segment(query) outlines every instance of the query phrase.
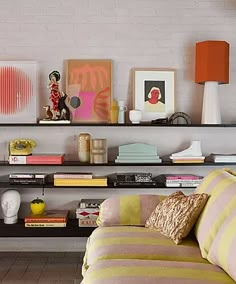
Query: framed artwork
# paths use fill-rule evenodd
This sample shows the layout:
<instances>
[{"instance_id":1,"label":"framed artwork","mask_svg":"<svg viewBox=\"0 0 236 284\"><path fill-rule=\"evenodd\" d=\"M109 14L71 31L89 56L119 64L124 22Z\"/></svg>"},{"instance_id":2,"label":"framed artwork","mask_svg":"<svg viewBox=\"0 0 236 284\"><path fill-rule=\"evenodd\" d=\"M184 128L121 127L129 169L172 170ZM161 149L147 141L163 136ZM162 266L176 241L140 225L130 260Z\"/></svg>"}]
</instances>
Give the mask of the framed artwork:
<instances>
[{"instance_id":1,"label":"framed artwork","mask_svg":"<svg viewBox=\"0 0 236 284\"><path fill-rule=\"evenodd\" d=\"M72 122L104 123L109 122L112 96L112 60L84 59L72 59L66 61L66 92L69 99L69 104L68 106L72 115Z\"/></svg>"},{"instance_id":2,"label":"framed artwork","mask_svg":"<svg viewBox=\"0 0 236 284\"><path fill-rule=\"evenodd\" d=\"M36 123L37 121L37 66L36 62L32 61L0 61L0 122L8 124L11 123Z\"/></svg>"},{"instance_id":3,"label":"framed artwork","mask_svg":"<svg viewBox=\"0 0 236 284\"><path fill-rule=\"evenodd\" d=\"M140 110L142 111L142 121L148 121L160 118L165 118L173 114L175 110L175 69L138 68L133 68L133 109Z\"/></svg>"}]
</instances>

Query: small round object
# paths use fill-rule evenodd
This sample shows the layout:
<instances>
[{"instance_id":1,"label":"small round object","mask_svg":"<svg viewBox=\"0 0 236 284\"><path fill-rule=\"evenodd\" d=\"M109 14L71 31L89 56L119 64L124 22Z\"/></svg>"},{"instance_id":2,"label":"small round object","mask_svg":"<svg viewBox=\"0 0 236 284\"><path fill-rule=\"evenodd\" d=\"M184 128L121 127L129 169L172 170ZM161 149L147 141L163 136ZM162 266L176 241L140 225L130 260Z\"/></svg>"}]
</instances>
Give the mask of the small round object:
<instances>
[{"instance_id":1,"label":"small round object","mask_svg":"<svg viewBox=\"0 0 236 284\"><path fill-rule=\"evenodd\" d=\"M30 206L31 210L34 215L39 215L43 214L46 206L45 202L41 199L37 198L37 199L32 200L30 204Z\"/></svg>"}]
</instances>

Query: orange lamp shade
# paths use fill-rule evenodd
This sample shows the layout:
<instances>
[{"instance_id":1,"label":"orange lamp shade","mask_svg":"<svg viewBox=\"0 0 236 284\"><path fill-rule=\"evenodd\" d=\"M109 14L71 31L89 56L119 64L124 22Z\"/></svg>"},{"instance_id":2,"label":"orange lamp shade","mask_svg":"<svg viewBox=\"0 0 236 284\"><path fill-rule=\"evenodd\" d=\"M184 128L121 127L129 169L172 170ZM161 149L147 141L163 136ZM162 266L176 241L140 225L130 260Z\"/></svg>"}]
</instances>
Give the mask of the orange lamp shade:
<instances>
[{"instance_id":1,"label":"orange lamp shade","mask_svg":"<svg viewBox=\"0 0 236 284\"><path fill-rule=\"evenodd\" d=\"M212 40L206 41L196 43L196 47L195 70L195 83L203 84L208 81L215 81L221 84L225 84L229 83L229 44L225 41L216 41Z\"/></svg>"}]
</instances>

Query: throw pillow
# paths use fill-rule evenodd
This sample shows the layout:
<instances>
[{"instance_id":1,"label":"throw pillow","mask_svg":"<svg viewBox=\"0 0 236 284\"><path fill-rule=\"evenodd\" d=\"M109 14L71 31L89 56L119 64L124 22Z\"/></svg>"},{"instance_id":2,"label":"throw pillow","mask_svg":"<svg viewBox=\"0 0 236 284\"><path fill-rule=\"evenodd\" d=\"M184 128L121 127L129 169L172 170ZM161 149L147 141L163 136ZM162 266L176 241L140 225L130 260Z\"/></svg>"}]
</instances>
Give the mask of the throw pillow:
<instances>
[{"instance_id":1,"label":"throw pillow","mask_svg":"<svg viewBox=\"0 0 236 284\"><path fill-rule=\"evenodd\" d=\"M170 238L177 244L181 243L182 239L188 235L205 205L209 196L205 193L201 194L194 194L186 196L180 191L179 191L172 194L160 203L153 212L146 222L145 227L150 228L156 229L166 236Z\"/></svg>"},{"instance_id":2,"label":"throw pillow","mask_svg":"<svg viewBox=\"0 0 236 284\"><path fill-rule=\"evenodd\" d=\"M215 237L213 242L210 248L207 258L211 263L219 266L223 269L236 281L235 257L236 253L236 207L231 213L225 220Z\"/></svg>"},{"instance_id":3,"label":"throw pillow","mask_svg":"<svg viewBox=\"0 0 236 284\"><path fill-rule=\"evenodd\" d=\"M105 227L106 226L120 226L127 225L144 226L147 218L148 218L159 202L165 198L165 196L157 195L124 195L124 196L108 198L101 204L99 214L97 221L97 225Z\"/></svg>"},{"instance_id":4,"label":"throw pillow","mask_svg":"<svg viewBox=\"0 0 236 284\"><path fill-rule=\"evenodd\" d=\"M203 258L207 258L210 248L215 238L218 231L226 219L236 207L236 198L235 194L236 190L236 177L233 170L227 169L218 169L210 172L204 179L200 185L196 189L195 193L205 193L210 195L209 199L204 209L199 217L194 229L195 235L198 241L201 252Z\"/></svg>"}]
</instances>

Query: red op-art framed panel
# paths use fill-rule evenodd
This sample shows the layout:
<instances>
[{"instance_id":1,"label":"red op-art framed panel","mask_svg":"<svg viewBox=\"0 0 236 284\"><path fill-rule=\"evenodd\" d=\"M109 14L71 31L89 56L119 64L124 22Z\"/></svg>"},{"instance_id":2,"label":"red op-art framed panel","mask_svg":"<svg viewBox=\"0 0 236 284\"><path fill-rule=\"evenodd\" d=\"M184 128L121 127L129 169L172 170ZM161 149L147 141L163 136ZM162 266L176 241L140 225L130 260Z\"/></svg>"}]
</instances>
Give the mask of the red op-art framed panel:
<instances>
[{"instance_id":1,"label":"red op-art framed panel","mask_svg":"<svg viewBox=\"0 0 236 284\"><path fill-rule=\"evenodd\" d=\"M0 61L0 123L37 123L37 63L33 61Z\"/></svg>"},{"instance_id":2,"label":"red op-art framed panel","mask_svg":"<svg viewBox=\"0 0 236 284\"><path fill-rule=\"evenodd\" d=\"M110 111L112 95L112 60L86 59L72 59L70 60L66 60L66 92L69 98L69 106L72 116L72 122L101 123L109 122Z\"/></svg>"}]
</instances>

